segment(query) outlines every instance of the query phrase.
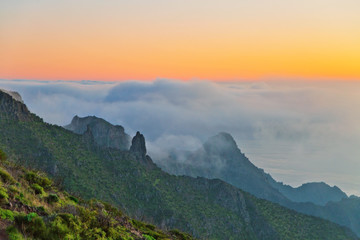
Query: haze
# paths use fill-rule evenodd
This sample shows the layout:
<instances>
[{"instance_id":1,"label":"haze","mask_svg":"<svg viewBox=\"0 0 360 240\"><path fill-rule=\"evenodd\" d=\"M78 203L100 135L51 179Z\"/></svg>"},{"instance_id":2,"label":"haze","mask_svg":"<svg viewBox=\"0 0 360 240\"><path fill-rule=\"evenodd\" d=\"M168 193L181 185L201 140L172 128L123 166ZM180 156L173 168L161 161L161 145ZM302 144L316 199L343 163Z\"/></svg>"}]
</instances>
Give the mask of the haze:
<instances>
[{"instance_id":1,"label":"haze","mask_svg":"<svg viewBox=\"0 0 360 240\"><path fill-rule=\"evenodd\" d=\"M173 148L191 150L198 148L209 137L223 131L231 133L240 148L254 164L262 168L276 179L295 186L312 181L324 181L332 185L336 185L349 194L360 195L360 167L359 156L360 128L358 122L360 115L360 82L351 82L329 81L325 82L291 81L238 82L224 83L205 81L195 81L183 82L167 80L158 80L151 82L130 81L120 82L99 82L85 81L79 82L57 81L18 81L0 80L0 88L11 89L19 92L30 109L48 122L60 125L68 124L74 115L84 116L93 115L103 118L114 124L121 124L131 136L138 130L145 134L150 155L156 160Z\"/></svg>"}]
</instances>

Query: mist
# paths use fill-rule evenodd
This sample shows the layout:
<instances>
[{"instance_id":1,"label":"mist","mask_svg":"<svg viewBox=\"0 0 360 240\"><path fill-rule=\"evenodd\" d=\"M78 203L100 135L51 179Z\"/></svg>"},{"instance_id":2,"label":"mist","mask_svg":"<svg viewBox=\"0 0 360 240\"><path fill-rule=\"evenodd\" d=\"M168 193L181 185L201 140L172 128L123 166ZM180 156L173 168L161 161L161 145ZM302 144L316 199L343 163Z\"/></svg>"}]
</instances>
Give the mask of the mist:
<instances>
[{"instance_id":1,"label":"mist","mask_svg":"<svg viewBox=\"0 0 360 240\"><path fill-rule=\"evenodd\" d=\"M331 185L338 185L345 193L360 195L360 127L358 123L360 118L360 84L356 82L295 80L285 81L225 82L156 80L151 82L133 81L116 82L0 80L0 88L19 92L28 108L47 122L63 126L69 123L74 115L82 116L95 115L115 124L123 125L126 132L133 136L136 131L142 131L147 141L148 154L156 161L172 151L193 151L199 148L206 139L220 132L228 132L233 136L242 152L257 166L269 173L277 180L293 186L298 186L305 182L324 181Z\"/></svg>"}]
</instances>

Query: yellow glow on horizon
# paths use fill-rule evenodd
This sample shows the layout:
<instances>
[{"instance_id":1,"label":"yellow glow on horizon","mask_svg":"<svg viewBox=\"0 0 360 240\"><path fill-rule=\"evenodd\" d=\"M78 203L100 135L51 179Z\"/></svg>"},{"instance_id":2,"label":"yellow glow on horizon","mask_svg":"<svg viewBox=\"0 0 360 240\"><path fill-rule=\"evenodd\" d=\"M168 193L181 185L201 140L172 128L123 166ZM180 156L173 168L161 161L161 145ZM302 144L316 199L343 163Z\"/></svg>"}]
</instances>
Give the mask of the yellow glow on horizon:
<instances>
[{"instance_id":1,"label":"yellow glow on horizon","mask_svg":"<svg viewBox=\"0 0 360 240\"><path fill-rule=\"evenodd\" d=\"M239 2L233 1L234 10L210 0L208 6L195 5L189 10L176 1L175 7L168 3L158 3L164 9L139 9L130 4L112 9L110 3L102 3L92 0L87 13L83 12L82 5L70 10L66 4L56 3L58 7L63 7L57 12L49 11L50 4L45 1L22 8L18 6L8 6L9 11L0 12L0 58L0 78L10 79L117 80L136 79L149 80L159 78L226 80L255 79L271 77L292 78L351 79L360 80L360 15L350 5L340 8L331 0L323 11L323 0L314 0L315 6L318 12L310 8L310 3L293 7L278 0L273 2L284 7L276 9L271 5L245 5L241 7L256 10L258 15L253 15L241 10ZM344 0L348 4L358 4L353 0ZM114 11L124 9L121 14ZM257 1L266 4L264 0ZM13 13L19 13L14 18ZM102 14L97 12L104 9Z\"/></svg>"}]
</instances>

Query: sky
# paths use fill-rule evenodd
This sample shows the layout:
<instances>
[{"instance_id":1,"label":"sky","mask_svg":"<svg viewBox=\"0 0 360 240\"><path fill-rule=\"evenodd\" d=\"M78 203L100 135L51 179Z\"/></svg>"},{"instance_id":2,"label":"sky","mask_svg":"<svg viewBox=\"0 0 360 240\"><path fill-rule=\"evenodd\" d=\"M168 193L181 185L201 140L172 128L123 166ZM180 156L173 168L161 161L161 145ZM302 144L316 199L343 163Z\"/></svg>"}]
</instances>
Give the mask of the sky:
<instances>
[{"instance_id":1,"label":"sky","mask_svg":"<svg viewBox=\"0 0 360 240\"><path fill-rule=\"evenodd\" d=\"M149 82L143 81L105 82L79 81L40 81L18 80L0 80L0 88L18 91L31 111L42 117L44 121L62 126L68 124L75 115L82 117L94 115L103 118L112 123L122 125L127 133L134 136L137 130L144 134L149 155L156 161L172 150L196 150L210 137L220 132L227 132L232 135L243 153L257 166L269 173L277 180L293 186L298 186L305 182L324 181L332 186L336 185L348 194L360 195L360 150L359 146L360 138L360 82L352 81L345 82L335 81L267 81L229 82L158 80Z\"/></svg>"},{"instance_id":2,"label":"sky","mask_svg":"<svg viewBox=\"0 0 360 240\"><path fill-rule=\"evenodd\" d=\"M277 78L337 79L356 80L360 79L360 0L308 0L300 1L278 0L199 0L193 1L181 0L135 0L131 1L119 0L102 1L98 0L39 0L35 1L21 0L0 0L0 79L67 80L152 80L160 78L186 80L195 79L224 80L228 81Z\"/></svg>"}]
</instances>

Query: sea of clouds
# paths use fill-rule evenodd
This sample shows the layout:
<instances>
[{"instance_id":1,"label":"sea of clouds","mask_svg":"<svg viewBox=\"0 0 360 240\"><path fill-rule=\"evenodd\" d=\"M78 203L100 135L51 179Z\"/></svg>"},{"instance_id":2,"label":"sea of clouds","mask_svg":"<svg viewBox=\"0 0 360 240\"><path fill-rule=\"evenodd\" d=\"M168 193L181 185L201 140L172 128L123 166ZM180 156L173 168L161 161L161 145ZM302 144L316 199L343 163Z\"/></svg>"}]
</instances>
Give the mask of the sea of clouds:
<instances>
[{"instance_id":1,"label":"sea of clouds","mask_svg":"<svg viewBox=\"0 0 360 240\"><path fill-rule=\"evenodd\" d=\"M338 186L348 193L360 195L360 93L360 82L324 81L280 81L228 82L155 80L150 82L138 81L109 82L85 81L42 81L20 80L0 80L0 88L19 92L29 109L41 117L47 122L63 126L69 123L73 116L98 116L112 123L124 126L127 133L132 135L139 130L146 136L148 151L154 160L162 158L172 149L187 150L195 150L209 137L221 132L228 132L233 136L242 152L256 165L272 175L275 179L296 186L304 182L321 181Z\"/></svg>"}]
</instances>

